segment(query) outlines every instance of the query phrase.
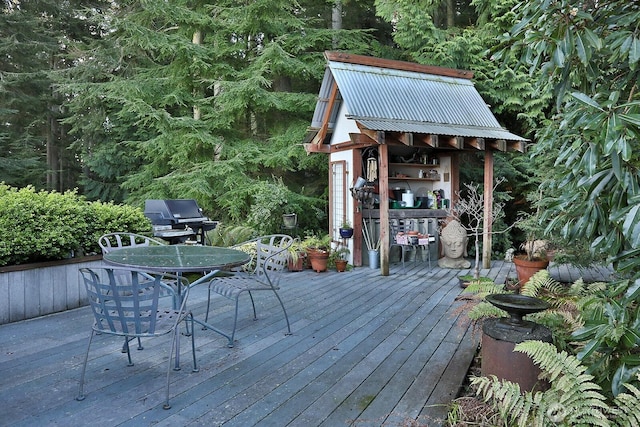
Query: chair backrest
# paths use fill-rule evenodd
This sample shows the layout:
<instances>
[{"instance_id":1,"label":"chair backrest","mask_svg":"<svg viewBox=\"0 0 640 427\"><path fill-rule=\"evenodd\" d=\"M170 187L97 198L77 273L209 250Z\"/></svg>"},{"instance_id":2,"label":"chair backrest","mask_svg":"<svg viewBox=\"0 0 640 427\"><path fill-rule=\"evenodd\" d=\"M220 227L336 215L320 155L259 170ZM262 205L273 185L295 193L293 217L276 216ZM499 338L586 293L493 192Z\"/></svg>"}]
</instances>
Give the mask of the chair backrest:
<instances>
[{"instance_id":1,"label":"chair backrest","mask_svg":"<svg viewBox=\"0 0 640 427\"><path fill-rule=\"evenodd\" d=\"M102 250L103 255L112 251L125 247L141 246L162 245L162 242L153 238L133 233L121 232L113 233L106 234L100 237L98 243Z\"/></svg>"},{"instance_id":2,"label":"chair backrest","mask_svg":"<svg viewBox=\"0 0 640 427\"><path fill-rule=\"evenodd\" d=\"M81 273L95 320L94 329L98 331L119 335L138 336L151 336L156 334L156 327L159 317L157 313L161 303L161 297L169 295L174 296L174 291L168 286L162 283L159 276L150 276L145 273L133 270L121 270L109 268L102 268L96 269L80 268ZM118 270L121 274L115 274L114 270ZM122 280L126 273L127 280ZM166 333L166 331L159 331L159 333Z\"/></svg>"},{"instance_id":3,"label":"chair backrest","mask_svg":"<svg viewBox=\"0 0 640 427\"><path fill-rule=\"evenodd\" d=\"M257 250L256 267L256 271L258 274L270 272L282 271L288 263L288 249L294 241L293 237L286 235L276 234L261 237L257 239L256 252Z\"/></svg>"},{"instance_id":4,"label":"chair backrest","mask_svg":"<svg viewBox=\"0 0 640 427\"><path fill-rule=\"evenodd\" d=\"M406 233L414 230L414 221L409 219L400 220L390 223L391 233L391 238L390 240L392 244L397 244L397 240L396 238L399 233Z\"/></svg>"},{"instance_id":5,"label":"chair backrest","mask_svg":"<svg viewBox=\"0 0 640 427\"><path fill-rule=\"evenodd\" d=\"M263 236L235 245L234 248L244 250L250 252L252 257L251 261L243 267L243 270L261 276L267 276L268 281L273 281L274 276L269 274L280 272L286 267L289 258L288 249L295 240L291 236L282 234L264 235Z\"/></svg>"}]
</instances>

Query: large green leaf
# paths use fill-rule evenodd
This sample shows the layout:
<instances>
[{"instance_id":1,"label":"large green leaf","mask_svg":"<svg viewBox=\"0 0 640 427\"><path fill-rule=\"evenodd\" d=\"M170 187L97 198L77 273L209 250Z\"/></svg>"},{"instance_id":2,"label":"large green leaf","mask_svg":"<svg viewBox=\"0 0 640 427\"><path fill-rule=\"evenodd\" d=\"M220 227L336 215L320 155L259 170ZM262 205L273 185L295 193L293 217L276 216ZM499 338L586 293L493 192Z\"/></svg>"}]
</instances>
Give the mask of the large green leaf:
<instances>
[{"instance_id":1,"label":"large green leaf","mask_svg":"<svg viewBox=\"0 0 640 427\"><path fill-rule=\"evenodd\" d=\"M640 58L640 42L639 38L634 36L630 46L629 49L629 62L632 68L633 69L635 65L638 61Z\"/></svg>"},{"instance_id":2,"label":"large green leaf","mask_svg":"<svg viewBox=\"0 0 640 427\"><path fill-rule=\"evenodd\" d=\"M631 208L628 214L627 214L623 224L623 232L625 236L631 243L634 248L640 246L640 205L636 205Z\"/></svg>"},{"instance_id":3,"label":"large green leaf","mask_svg":"<svg viewBox=\"0 0 640 427\"><path fill-rule=\"evenodd\" d=\"M590 106L599 110L603 111L603 110L599 104L590 97L583 93L579 92L573 92L571 95L578 100Z\"/></svg>"}]
</instances>

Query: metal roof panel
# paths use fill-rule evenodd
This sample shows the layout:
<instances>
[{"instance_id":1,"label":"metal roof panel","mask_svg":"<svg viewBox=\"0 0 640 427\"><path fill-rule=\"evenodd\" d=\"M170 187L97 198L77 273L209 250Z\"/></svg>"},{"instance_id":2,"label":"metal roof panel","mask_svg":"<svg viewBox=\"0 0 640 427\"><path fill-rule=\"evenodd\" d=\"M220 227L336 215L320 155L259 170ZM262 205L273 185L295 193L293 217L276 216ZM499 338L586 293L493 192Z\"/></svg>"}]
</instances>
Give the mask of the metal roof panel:
<instances>
[{"instance_id":1,"label":"metal roof panel","mask_svg":"<svg viewBox=\"0 0 640 427\"><path fill-rule=\"evenodd\" d=\"M425 121L436 123L500 128L499 124L484 101L480 96L470 80L465 79L374 67L347 63L329 61L329 67L346 103L348 113L353 116L408 121Z\"/></svg>"}]
</instances>

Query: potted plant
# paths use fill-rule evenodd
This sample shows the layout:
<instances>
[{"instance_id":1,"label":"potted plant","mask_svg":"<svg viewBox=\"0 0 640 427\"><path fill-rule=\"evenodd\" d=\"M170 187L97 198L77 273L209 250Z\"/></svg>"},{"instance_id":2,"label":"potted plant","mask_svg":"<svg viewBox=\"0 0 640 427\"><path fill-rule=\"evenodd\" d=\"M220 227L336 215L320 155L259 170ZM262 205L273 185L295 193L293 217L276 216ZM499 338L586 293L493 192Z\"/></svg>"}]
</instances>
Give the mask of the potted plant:
<instances>
[{"instance_id":1,"label":"potted plant","mask_svg":"<svg viewBox=\"0 0 640 427\"><path fill-rule=\"evenodd\" d=\"M536 202L536 212L525 216L518 221L516 227L524 232L527 240L520 246L524 253L520 254L514 256L513 261L515 265L519 283L522 286L537 272L548 267L549 263L549 259L547 255L548 242L543 239L544 231L544 227L541 223L540 218L540 206Z\"/></svg>"},{"instance_id":2,"label":"potted plant","mask_svg":"<svg viewBox=\"0 0 640 427\"><path fill-rule=\"evenodd\" d=\"M346 271L348 262L348 258L350 251L348 247L344 245L340 245L332 251L329 257L329 263L335 267L338 272L342 272Z\"/></svg>"},{"instance_id":3,"label":"potted plant","mask_svg":"<svg viewBox=\"0 0 640 427\"><path fill-rule=\"evenodd\" d=\"M303 271L306 258L306 250L299 238L296 238L287 250L289 255L288 262L288 270L292 272Z\"/></svg>"},{"instance_id":4,"label":"potted plant","mask_svg":"<svg viewBox=\"0 0 640 427\"><path fill-rule=\"evenodd\" d=\"M328 261L331 251L331 236L327 234L327 235L321 237L315 235L309 236L304 240L303 244L306 249L307 256L311 264L312 269L317 272L322 272L327 270Z\"/></svg>"},{"instance_id":5,"label":"potted plant","mask_svg":"<svg viewBox=\"0 0 640 427\"><path fill-rule=\"evenodd\" d=\"M346 239L347 238L351 238L353 235L353 228L349 220L345 219L342 224L339 228L339 232L341 237Z\"/></svg>"}]
</instances>

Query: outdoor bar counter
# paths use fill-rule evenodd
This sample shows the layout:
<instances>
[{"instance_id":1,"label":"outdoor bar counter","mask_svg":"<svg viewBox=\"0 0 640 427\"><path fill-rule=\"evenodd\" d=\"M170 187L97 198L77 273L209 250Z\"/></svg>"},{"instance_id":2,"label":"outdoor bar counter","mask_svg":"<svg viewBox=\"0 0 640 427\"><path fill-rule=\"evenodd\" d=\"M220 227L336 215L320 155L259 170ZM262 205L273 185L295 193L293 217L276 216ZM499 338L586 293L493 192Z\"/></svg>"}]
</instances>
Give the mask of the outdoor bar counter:
<instances>
[{"instance_id":1,"label":"outdoor bar counter","mask_svg":"<svg viewBox=\"0 0 640 427\"><path fill-rule=\"evenodd\" d=\"M439 227L438 220L443 219L449 216L449 211L445 209L395 208L397 209L389 209L389 217L390 221L396 220L411 219L415 221L417 232L426 233L435 238L435 242L429 245L429 250L431 253L431 260L436 261L439 256L438 250L439 246ZM371 218L376 235L379 235L379 227L380 209L368 209L364 208L362 211L362 218L367 221ZM394 255L392 262L396 261Z\"/></svg>"}]
</instances>

